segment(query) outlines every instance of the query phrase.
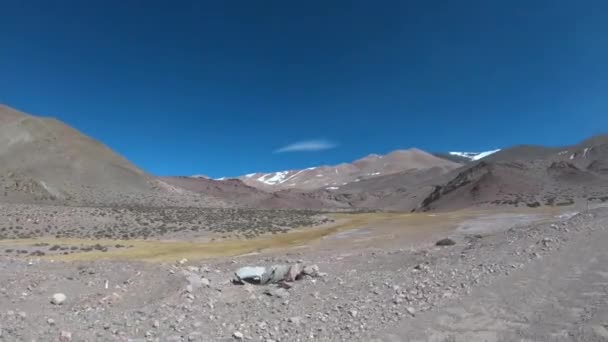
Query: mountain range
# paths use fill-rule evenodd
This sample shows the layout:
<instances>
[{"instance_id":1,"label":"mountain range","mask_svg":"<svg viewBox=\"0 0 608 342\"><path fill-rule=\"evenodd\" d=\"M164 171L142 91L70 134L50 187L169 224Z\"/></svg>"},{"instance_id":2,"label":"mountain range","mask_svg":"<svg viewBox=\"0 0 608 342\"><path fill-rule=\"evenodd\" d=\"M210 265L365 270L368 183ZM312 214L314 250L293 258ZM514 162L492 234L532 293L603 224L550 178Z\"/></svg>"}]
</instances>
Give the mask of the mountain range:
<instances>
[{"instance_id":1,"label":"mountain range","mask_svg":"<svg viewBox=\"0 0 608 342\"><path fill-rule=\"evenodd\" d=\"M305 190L313 190L322 188L333 190L352 182L357 182L374 177L383 176L410 170L420 170L438 167L446 170L450 170L460 166L458 163L437 157L421 150L413 148L406 150L398 150L385 155L372 154L351 163L344 163L333 166L321 166L298 170L281 171L270 173L252 173L238 178L248 185L265 190L276 191L288 189Z\"/></svg>"},{"instance_id":2,"label":"mountain range","mask_svg":"<svg viewBox=\"0 0 608 342\"><path fill-rule=\"evenodd\" d=\"M202 175L193 176L157 177L147 173L101 143L86 136L58 120L30 115L5 106L0 106L0 202L21 203L48 203L68 205L105 205L232 207L341 210L364 209L407 211L428 211L500 206L521 206L530 207L567 205L582 201L608 201L608 135L595 136L578 144L561 148L525 145L478 153L465 152L429 153L418 149L398 150L385 155L372 154L350 163L268 173L254 173L231 179L214 180Z\"/></svg>"}]
</instances>

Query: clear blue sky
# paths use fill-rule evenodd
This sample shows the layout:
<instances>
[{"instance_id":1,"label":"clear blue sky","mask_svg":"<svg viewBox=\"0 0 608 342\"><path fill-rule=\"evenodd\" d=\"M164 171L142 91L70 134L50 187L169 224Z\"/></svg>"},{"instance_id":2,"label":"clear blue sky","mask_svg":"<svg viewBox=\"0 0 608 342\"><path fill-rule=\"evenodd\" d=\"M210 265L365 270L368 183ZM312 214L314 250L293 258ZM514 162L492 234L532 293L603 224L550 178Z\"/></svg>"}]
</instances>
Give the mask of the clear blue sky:
<instances>
[{"instance_id":1,"label":"clear blue sky","mask_svg":"<svg viewBox=\"0 0 608 342\"><path fill-rule=\"evenodd\" d=\"M0 101L30 113L54 116L105 143L152 174L205 174L217 177L349 161L365 155L414 146L428 151L485 150L519 143L570 144L608 129L608 1L513 0L509 1L341 1L235 1L67 1L1 1L0 6ZM297 148L334 147L326 150L297 152ZM315 143L285 147L296 142L321 139Z\"/></svg>"}]
</instances>

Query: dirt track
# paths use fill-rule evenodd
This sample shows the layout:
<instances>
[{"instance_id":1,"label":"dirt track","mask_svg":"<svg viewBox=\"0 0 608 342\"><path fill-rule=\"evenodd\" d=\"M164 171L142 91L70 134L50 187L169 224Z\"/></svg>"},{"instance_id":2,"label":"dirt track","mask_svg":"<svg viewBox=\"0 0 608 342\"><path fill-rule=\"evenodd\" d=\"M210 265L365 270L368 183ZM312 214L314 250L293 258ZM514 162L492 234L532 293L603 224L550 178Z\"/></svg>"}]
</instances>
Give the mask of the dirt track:
<instances>
[{"instance_id":1,"label":"dirt track","mask_svg":"<svg viewBox=\"0 0 608 342\"><path fill-rule=\"evenodd\" d=\"M403 322L399 327L378 335L378 341L561 341L608 341L608 248L608 221L605 217L593 230L582 232L550 256L544 257L498 281L475 290L470 295L445 307L422 314L414 319Z\"/></svg>"}]
</instances>

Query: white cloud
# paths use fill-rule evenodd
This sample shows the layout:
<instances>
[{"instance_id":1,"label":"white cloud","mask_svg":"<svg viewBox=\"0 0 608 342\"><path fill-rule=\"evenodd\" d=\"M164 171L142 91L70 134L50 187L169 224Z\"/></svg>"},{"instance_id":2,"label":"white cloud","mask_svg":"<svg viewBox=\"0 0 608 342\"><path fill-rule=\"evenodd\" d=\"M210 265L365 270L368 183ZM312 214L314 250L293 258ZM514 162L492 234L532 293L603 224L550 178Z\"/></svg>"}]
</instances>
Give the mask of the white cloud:
<instances>
[{"instance_id":1,"label":"white cloud","mask_svg":"<svg viewBox=\"0 0 608 342\"><path fill-rule=\"evenodd\" d=\"M317 151L330 149L334 148L338 145L330 141L324 140L309 140L305 141L301 141L290 144L280 148L274 151L274 153L294 152L311 151Z\"/></svg>"}]
</instances>

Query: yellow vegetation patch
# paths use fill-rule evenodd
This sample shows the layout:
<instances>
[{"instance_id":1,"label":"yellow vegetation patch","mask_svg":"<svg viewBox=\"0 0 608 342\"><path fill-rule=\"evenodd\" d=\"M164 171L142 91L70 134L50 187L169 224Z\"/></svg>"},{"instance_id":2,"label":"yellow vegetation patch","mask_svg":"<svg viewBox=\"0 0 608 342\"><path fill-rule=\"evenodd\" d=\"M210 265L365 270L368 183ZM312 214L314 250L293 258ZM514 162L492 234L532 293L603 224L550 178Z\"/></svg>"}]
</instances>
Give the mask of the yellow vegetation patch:
<instances>
[{"instance_id":1,"label":"yellow vegetation patch","mask_svg":"<svg viewBox=\"0 0 608 342\"><path fill-rule=\"evenodd\" d=\"M274 249L298 246L314 242L326 236L351 229L363 227L375 230L379 233L389 231L393 233L415 229L419 231L432 227L454 227L464 220L484 214L491 214L493 211L474 211L464 210L444 213L365 213L355 214L341 213L331 215L337 222L323 227L295 229L283 234L267 234L251 239L241 239L237 238L211 242L169 241L139 240L99 240L43 238L10 240L0 240L0 246L22 246L43 243L66 246L99 244L112 246L118 244L134 246L130 248L112 249L107 252L95 251L85 252L77 252L67 255L48 255L43 258L65 261L86 260L131 260L155 262L172 262L185 258L192 260L198 260L219 257L234 256Z\"/></svg>"}]
</instances>

